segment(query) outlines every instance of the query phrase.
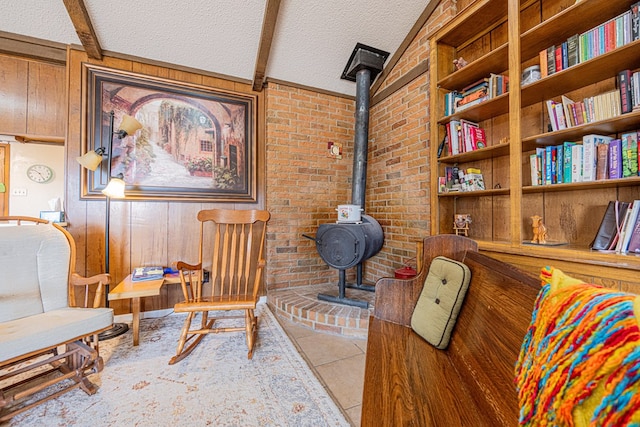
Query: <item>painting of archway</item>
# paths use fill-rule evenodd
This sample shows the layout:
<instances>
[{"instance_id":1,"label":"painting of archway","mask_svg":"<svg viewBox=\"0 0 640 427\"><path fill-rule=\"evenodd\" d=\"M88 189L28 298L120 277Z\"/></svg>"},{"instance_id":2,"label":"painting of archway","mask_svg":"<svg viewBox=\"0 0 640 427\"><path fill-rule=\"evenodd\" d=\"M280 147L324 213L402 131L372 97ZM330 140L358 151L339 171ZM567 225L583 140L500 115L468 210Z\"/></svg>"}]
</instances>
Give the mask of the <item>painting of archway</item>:
<instances>
[{"instance_id":1,"label":"painting of archway","mask_svg":"<svg viewBox=\"0 0 640 427\"><path fill-rule=\"evenodd\" d=\"M202 86L103 68L84 64L87 114L86 150L104 151L103 161L95 172L88 171L83 181L83 197L90 198L100 195L109 180L107 162L111 159L111 177L122 177L126 184L126 198L240 201L255 201L256 176L255 167L256 137L255 97L251 95L215 90ZM117 131L126 114L142 124L142 128L133 134L121 138ZM113 110L114 116L112 133L109 115Z\"/></svg>"}]
</instances>

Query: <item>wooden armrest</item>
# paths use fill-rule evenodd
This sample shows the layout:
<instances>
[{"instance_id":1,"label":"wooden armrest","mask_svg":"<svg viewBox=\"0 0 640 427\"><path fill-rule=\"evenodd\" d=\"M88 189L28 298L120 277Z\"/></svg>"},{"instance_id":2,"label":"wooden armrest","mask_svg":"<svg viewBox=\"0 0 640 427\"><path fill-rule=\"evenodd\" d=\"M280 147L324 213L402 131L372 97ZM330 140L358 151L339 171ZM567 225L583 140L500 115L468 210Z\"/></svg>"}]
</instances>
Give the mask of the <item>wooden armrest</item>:
<instances>
[{"instance_id":1,"label":"wooden armrest","mask_svg":"<svg viewBox=\"0 0 640 427\"><path fill-rule=\"evenodd\" d=\"M202 265L201 263L197 264L189 264L185 262L181 261L178 261L176 265L176 269L179 270L198 270L202 269Z\"/></svg>"},{"instance_id":2,"label":"wooden armrest","mask_svg":"<svg viewBox=\"0 0 640 427\"><path fill-rule=\"evenodd\" d=\"M70 280L71 287L69 293L70 305L75 306L76 304L75 287L80 286L85 286L85 291L83 301L83 307L89 307L88 302L89 293L87 286L97 284L96 292L93 301L92 307L95 308L100 307L104 299L103 295L104 291L104 285L107 285L111 283L111 276L107 273L103 273L88 277L81 276L76 273L72 273Z\"/></svg>"}]
</instances>

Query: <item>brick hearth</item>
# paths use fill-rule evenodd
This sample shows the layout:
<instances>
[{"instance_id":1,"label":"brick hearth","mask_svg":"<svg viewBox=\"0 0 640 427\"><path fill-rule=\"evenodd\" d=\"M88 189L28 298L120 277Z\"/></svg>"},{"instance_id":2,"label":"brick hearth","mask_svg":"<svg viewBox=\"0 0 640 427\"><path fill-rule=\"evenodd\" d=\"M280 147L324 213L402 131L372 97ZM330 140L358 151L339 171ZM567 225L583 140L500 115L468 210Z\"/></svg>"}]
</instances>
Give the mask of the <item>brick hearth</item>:
<instances>
[{"instance_id":1,"label":"brick hearth","mask_svg":"<svg viewBox=\"0 0 640 427\"><path fill-rule=\"evenodd\" d=\"M369 309L363 309L346 305L317 300L318 293L338 296L338 284L333 284L304 286L268 291L267 302L278 317L295 322L301 325L318 331L354 337L366 338L368 329L369 317L373 312L373 304L375 297L375 293L356 289L346 289L346 297L370 302Z\"/></svg>"}]
</instances>

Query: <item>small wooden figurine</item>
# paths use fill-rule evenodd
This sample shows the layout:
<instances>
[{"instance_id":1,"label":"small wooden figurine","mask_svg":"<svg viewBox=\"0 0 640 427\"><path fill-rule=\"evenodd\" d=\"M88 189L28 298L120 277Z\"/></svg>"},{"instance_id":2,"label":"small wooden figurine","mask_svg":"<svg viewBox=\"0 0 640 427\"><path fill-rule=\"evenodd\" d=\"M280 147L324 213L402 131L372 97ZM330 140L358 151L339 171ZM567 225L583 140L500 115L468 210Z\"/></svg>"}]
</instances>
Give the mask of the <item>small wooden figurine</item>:
<instances>
[{"instance_id":1,"label":"small wooden figurine","mask_svg":"<svg viewBox=\"0 0 640 427\"><path fill-rule=\"evenodd\" d=\"M469 225L471 222L471 216L468 214L454 214L454 230L456 235L462 235L468 237Z\"/></svg>"},{"instance_id":2,"label":"small wooden figurine","mask_svg":"<svg viewBox=\"0 0 640 427\"><path fill-rule=\"evenodd\" d=\"M532 243L544 244L546 243L547 231L546 227L543 222L543 218L537 215L531 216L532 224L533 236Z\"/></svg>"},{"instance_id":3,"label":"small wooden figurine","mask_svg":"<svg viewBox=\"0 0 640 427\"><path fill-rule=\"evenodd\" d=\"M456 69L456 70L460 70L462 68L467 65L467 61L461 57L453 60L453 63Z\"/></svg>"}]
</instances>

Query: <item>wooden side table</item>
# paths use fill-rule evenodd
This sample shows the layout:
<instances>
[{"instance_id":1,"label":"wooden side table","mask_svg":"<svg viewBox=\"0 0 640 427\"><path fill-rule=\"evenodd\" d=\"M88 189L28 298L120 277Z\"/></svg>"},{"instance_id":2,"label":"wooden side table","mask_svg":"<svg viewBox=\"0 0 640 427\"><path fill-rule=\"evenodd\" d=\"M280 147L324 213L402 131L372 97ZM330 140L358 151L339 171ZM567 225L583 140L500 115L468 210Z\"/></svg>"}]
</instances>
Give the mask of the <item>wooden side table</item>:
<instances>
[{"instance_id":1,"label":"wooden side table","mask_svg":"<svg viewBox=\"0 0 640 427\"><path fill-rule=\"evenodd\" d=\"M179 276L175 275L166 275L163 279L143 281L139 281L135 282L131 280L131 275L129 275L108 293L108 300L132 299L133 335L133 345L136 346L139 344L140 302L142 297L152 296L156 296L160 294L160 290L163 284L176 283L180 282Z\"/></svg>"}]
</instances>

